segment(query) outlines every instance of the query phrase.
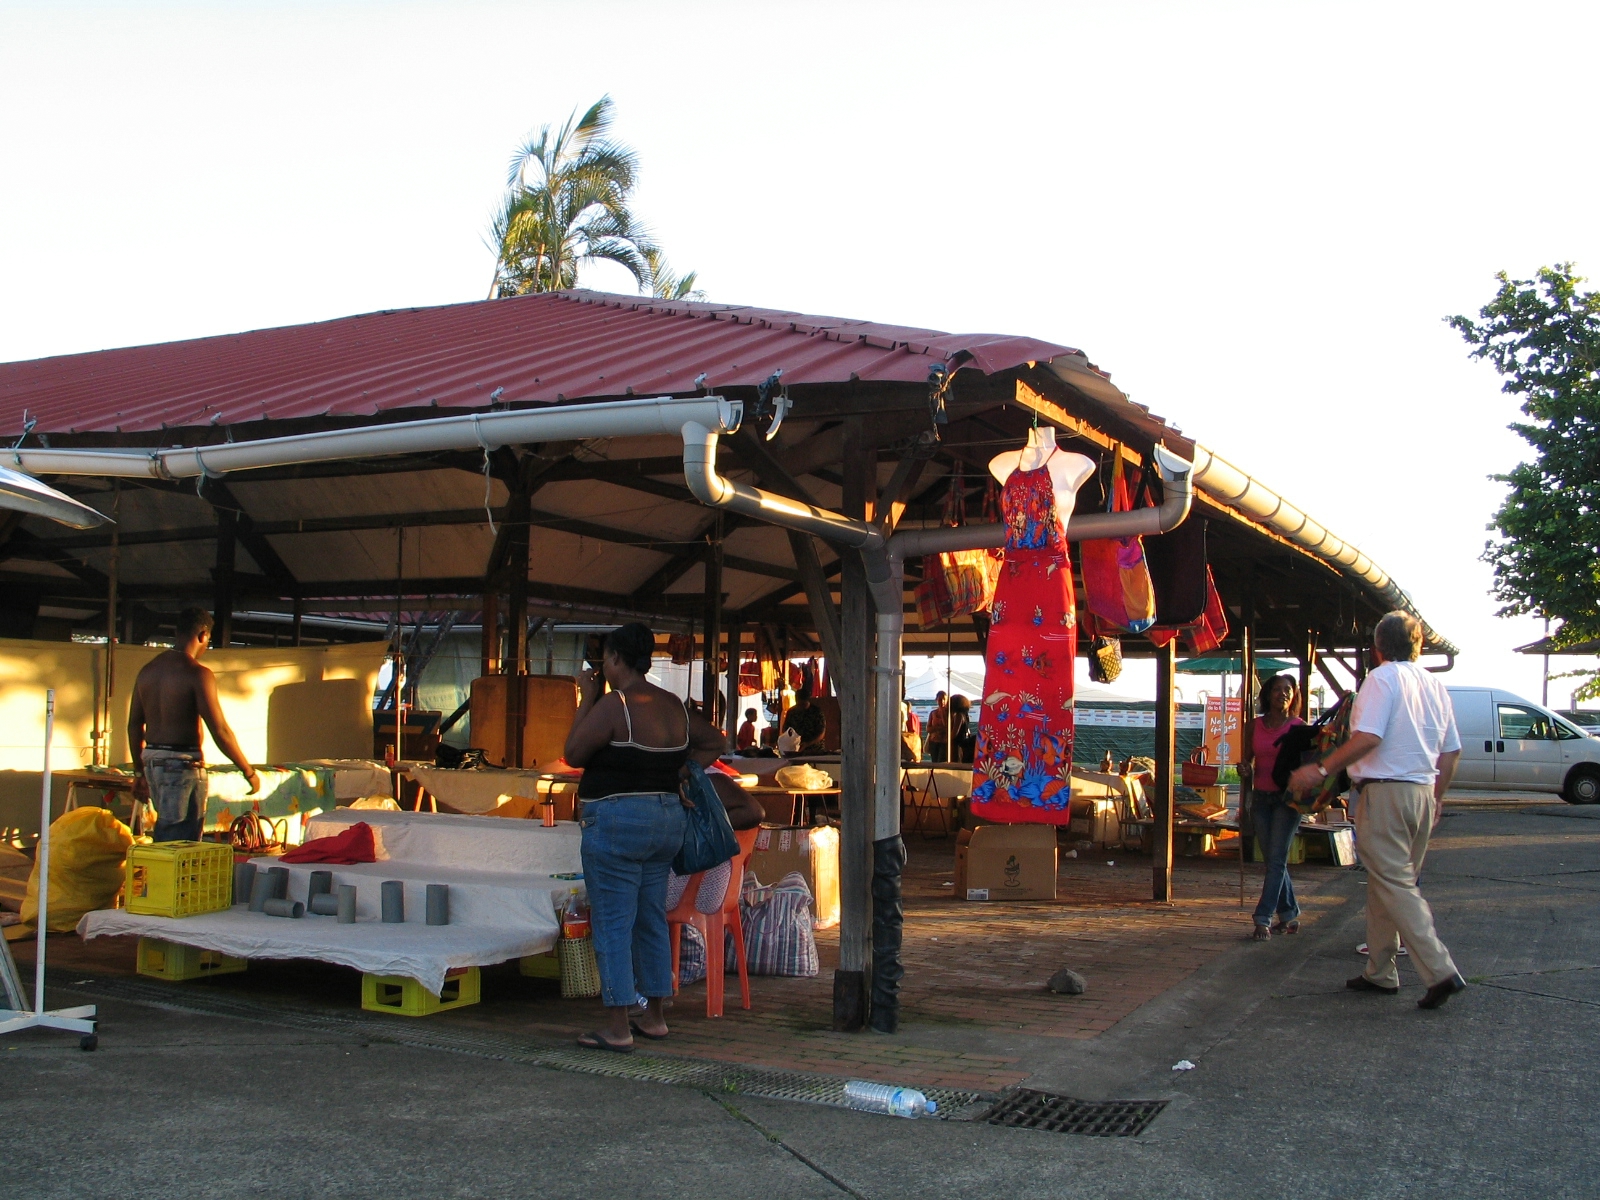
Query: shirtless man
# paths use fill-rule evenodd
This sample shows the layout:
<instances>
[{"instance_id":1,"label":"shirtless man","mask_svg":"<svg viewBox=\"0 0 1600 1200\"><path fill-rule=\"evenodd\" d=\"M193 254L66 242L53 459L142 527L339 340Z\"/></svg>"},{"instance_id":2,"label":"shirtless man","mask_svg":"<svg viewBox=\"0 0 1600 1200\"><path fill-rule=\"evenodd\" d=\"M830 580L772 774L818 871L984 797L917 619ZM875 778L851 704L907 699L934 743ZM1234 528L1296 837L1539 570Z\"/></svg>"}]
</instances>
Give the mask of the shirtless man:
<instances>
[{"instance_id":1,"label":"shirtless man","mask_svg":"<svg viewBox=\"0 0 1600 1200\"><path fill-rule=\"evenodd\" d=\"M259 775L247 760L221 710L213 674L196 661L209 649L213 619L204 609L187 608L178 616L174 648L159 655L141 670L135 682L128 718L129 745L135 766L143 773L134 786L139 800L153 799L157 812L154 842L200 839L208 790L201 750L200 723L202 719L216 744L245 773L251 794L259 791Z\"/></svg>"}]
</instances>

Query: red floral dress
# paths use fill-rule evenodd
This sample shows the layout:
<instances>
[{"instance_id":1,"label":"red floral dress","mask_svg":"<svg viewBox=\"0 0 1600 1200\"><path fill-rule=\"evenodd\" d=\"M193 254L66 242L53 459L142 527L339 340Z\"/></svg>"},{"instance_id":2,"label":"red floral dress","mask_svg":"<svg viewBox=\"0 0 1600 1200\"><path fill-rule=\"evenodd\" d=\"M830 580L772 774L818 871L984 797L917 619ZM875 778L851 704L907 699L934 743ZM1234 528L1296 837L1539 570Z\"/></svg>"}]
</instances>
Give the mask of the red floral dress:
<instances>
[{"instance_id":1,"label":"red floral dress","mask_svg":"<svg viewBox=\"0 0 1600 1200\"><path fill-rule=\"evenodd\" d=\"M1054 481L1046 464L1032 470L1015 470L1006 478L1001 497L1006 533L1004 560L991 612L984 691L974 761L972 813L991 822L1067 824L1070 819L1070 774L1074 733L1073 701L1076 641L1073 578Z\"/></svg>"}]
</instances>

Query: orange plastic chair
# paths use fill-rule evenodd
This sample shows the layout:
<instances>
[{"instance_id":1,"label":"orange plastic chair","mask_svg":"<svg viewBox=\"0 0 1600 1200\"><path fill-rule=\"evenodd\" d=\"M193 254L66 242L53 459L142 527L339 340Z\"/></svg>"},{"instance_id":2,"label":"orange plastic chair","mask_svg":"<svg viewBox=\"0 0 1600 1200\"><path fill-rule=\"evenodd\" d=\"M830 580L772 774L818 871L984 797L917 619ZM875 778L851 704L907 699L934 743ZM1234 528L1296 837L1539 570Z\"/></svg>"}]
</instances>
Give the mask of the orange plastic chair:
<instances>
[{"instance_id":1,"label":"orange plastic chair","mask_svg":"<svg viewBox=\"0 0 1600 1200\"><path fill-rule=\"evenodd\" d=\"M742 1009L749 1010L751 1006L745 942L739 906L746 864L754 848L759 828L734 832L741 851L732 861L727 887L719 911L703 914L695 906L705 872L691 876L678 905L667 914L672 947L672 967L675 992L680 968L681 933L683 925L693 925L701 932L706 948L707 1017L720 1018L724 1014L725 928L732 932L741 991Z\"/></svg>"}]
</instances>

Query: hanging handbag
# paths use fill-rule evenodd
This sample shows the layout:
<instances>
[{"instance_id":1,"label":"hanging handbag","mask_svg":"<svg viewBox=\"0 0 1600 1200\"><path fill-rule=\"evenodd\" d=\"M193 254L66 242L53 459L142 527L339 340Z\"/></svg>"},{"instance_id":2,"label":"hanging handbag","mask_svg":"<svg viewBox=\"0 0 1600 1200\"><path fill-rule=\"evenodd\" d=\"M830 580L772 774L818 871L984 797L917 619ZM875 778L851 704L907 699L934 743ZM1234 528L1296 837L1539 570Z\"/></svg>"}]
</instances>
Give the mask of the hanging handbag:
<instances>
[{"instance_id":1,"label":"hanging handbag","mask_svg":"<svg viewBox=\"0 0 1600 1200\"><path fill-rule=\"evenodd\" d=\"M700 764L692 760L687 765L686 777L680 788L680 795L685 801L686 823L683 843L672 864L674 873L686 876L709 870L735 857L739 851L738 843L721 800Z\"/></svg>"},{"instance_id":2,"label":"hanging handbag","mask_svg":"<svg viewBox=\"0 0 1600 1200\"><path fill-rule=\"evenodd\" d=\"M1204 745L1196 747L1181 769L1182 786L1193 788L1215 786L1220 774L1220 767L1206 764L1207 754Z\"/></svg>"},{"instance_id":3,"label":"hanging handbag","mask_svg":"<svg viewBox=\"0 0 1600 1200\"><path fill-rule=\"evenodd\" d=\"M1123 664L1120 639L1104 635L1100 631L1092 614L1085 614L1083 621L1084 633L1091 639L1087 655L1089 675L1093 682L1107 684L1114 682L1122 674Z\"/></svg>"},{"instance_id":4,"label":"hanging handbag","mask_svg":"<svg viewBox=\"0 0 1600 1200\"><path fill-rule=\"evenodd\" d=\"M1209 564L1205 570L1206 592L1206 607L1200 618L1184 630L1192 655L1206 654L1221 647L1228 634L1229 628L1224 607L1214 584Z\"/></svg>"},{"instance_id":5,"label":"hanging handbag","mask_svg":"<svg viewBox=\"0 0 1600 1200\"><path fill-rule=\"evenodd\" d=\"M963 615L987 611L992 603L1002 560L995 552L982 550L964 550L925 556L923 563L924 578L915 591L920 627L929 629ZM951 528L965 525L964 486L961 479L952 479L942 522Z\"/></svg>"},{"instance_id":6,"label":"hanging handbag","mask_svg":"<svg viewBox=\"0 0 1600 1200\"><path fill-rule=\"evenodd\" d=\"M1190 624L1200 618L1205 611L1208 598L1206 586L1206 521L1192 512L1184 522L1165 534L1153 535L1144 540L1144 549L1155 600L1156 626L1172 629ZM1138 494L1157 505L1161 498L1153 463L1147 459L1142 468Z\"/></svg>"},{"instance_id":7,"label":"hanging handbag","mask_svg":"<svg viewBox=\"0 0 1600 1200\"><path fill-rule=\"evenodd\" d=\"M1079 553L1087 607L1098 618L1126 632L1140 633L1154 625L1156 618L1156 601L1141 537L1134 536L1119 538L1095 538L1079 542ZM1107 513L1130 511L1134 508L1124 475L1120 447L1113 447L1109 481L1105 484L1106 504Z\"/></svg>"}]
</instances>

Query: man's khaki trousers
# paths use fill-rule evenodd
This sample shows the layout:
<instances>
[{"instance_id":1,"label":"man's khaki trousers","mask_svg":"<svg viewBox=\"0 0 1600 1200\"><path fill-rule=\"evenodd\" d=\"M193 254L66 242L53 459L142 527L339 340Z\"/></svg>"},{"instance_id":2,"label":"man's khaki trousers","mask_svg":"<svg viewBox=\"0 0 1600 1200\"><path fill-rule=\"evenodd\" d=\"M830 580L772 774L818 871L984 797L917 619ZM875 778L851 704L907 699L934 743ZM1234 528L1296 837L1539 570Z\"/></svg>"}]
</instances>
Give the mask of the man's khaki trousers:
<instances>
[{"instance_id":1,"label":"man's khaki trousers","mask_svg":"<svg viewBox=\"0 0 1600 1200\"><path fill-rule=\"evenodd\" d=\"M1427 783L1369 783L1362 789L1355 817L1358 854L1367 872L1367 936L1369 956L1365 974L1370 981L1385 988L1399 985L1396 957L1402 939L1425 985L1430 987L1457 974L1456 965L1436 934L1431 909L1415 885L1429 844L1434 810L1433 787Z\"/></svg>"}]
</instances>

